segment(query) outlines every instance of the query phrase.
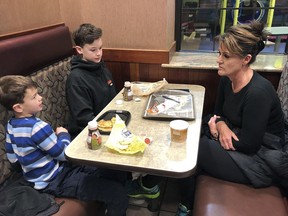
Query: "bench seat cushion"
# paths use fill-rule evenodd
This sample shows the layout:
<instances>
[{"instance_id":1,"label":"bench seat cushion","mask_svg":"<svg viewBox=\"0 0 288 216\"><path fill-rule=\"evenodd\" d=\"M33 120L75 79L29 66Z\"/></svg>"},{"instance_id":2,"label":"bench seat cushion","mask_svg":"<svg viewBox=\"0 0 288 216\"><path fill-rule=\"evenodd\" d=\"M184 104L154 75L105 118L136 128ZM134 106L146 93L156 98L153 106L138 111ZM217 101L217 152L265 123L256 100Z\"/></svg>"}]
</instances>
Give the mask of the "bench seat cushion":
<instances>
[{"instance_id":1,"label":"bench seat cushion","mask_svg":"<svg viewBox=\"0 0 288 216\"><path fill-rule=\"evenodd\" d=\"M197 178L197 185L196 189L193 215L202 216L241 216L245 215L246 216L287 216L287 201L281 194L280 190L276 187L272 186L272 187L257 189L246 185L238 184L217 179L209 176L202 175Z\"/></svg>"}]
</instances>

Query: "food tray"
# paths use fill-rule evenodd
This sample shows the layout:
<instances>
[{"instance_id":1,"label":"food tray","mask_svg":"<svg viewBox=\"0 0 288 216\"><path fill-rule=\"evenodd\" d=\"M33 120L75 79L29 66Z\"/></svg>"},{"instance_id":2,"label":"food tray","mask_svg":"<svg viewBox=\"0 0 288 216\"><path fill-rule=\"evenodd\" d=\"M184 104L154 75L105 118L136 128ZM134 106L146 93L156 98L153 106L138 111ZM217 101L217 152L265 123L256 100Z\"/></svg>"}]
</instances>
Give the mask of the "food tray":
<instances>
[{"instance_id":1,"label":"food tray","mask_svg":"<svg viewBox=\"0 0 288 216\"><path fill-rule=\"evenodd\" d=\"M168 120L175 119L194 120L195 118L194 107L193 96L189 91L181 89L173 89L169 90L165 90L156 92L150 95L148 99L147 104L145 108L143 118L150 119L157 119Z\"/></svg>"},{"instance_id":2,"label":"food tray","mask_svg":"<svg viewBox=\"0 0 288 216\"><path fill-rule=\"evenodd\" d=\"M116 116L116 114L125 122L126 126L127 126L129 122L131 117L131 113L129 111L123 110L110 110L103 113L98 119L97 117L97 122L101 120L101 119L108 120L109 120ZM103 134L110 134L111 131L103 131L99 129L100 133Z\"/></svg>"}]
</instances>

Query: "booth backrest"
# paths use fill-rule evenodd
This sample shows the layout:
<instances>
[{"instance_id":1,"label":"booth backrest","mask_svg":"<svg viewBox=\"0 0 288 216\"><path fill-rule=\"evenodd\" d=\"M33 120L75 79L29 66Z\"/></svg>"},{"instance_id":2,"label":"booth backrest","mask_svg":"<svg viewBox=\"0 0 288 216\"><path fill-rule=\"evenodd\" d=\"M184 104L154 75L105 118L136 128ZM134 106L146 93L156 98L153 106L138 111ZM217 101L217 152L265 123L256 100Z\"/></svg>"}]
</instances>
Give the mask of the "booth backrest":
<instances>
[{"instance_id":1,"label":"booth backrest","mask_svg":"<svg viewBox=\"0 0 288 216\"><path fill-rule=\"evenodd\" d=\"M285 133L286 137L286 142L288 146L288 59L285 65L281 74L281 75L277 91L281 104L284 114L286 129Z\"/></svg>"},{"instance_id":2,"label":"booth backrest","mask_svg":"<svg viewBox=\"0 0 288 216\"><path fill-rule=\"evenodd\" d=\"M42 28L9 35L0 36L0 76L12 74L16 74L27 75L53 63L72 55L73 53L71 34L70 33L68 27L63 24L58 24L56 25Z\"/></svg>"},{"instance_id":3,"label":"booth backrest","mask_svg":"<svg viewBox=\"0 0 288 216\"><path fill-rule=\"evenodd\" d=\"M43 110L36 115L53 126L54 130L58 126L62 126L67 122L69 111L66 101L65 94L65 85L67 77L70 72L70 60L73 53L73 47L69 30L64 24L61 24L50 27L43 28L14 35L4 36L0 37L0 77L7 75L22 75L29 76L38 84L38 92L43 98ZM11 175L11 169L10 164L7 160L5 149L5 126L12 115L12 111L7 111L4 107L0 105L0 184Z\"/></svg>"}]
</instances>

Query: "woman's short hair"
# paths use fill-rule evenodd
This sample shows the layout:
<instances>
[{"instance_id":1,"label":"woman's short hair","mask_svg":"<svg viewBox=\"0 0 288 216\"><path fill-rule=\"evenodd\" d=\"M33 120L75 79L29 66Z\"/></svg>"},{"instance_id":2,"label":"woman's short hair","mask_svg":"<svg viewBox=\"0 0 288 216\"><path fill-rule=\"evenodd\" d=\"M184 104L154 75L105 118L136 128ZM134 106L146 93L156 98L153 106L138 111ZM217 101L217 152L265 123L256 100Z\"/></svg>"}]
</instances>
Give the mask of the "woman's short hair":
<instances>
[{"instance_id":1,"label":"woman's short hair","mask_svg":"<svg viewBox=\"0 0 288 216\"><path fill-rule=\"evenodd\" d=\"M250 23L244 24L240 24L230 27L224 34L216 36L216 39L219 43L219 47L224 46L230 53L241 57L245 57L246 55L250 54L252 57L249 63L250 64L254 62L258 53L262 51L265 47L265 42L268 32L264 30L264 24L257 21L251 21Z\"/></svg>"}]
</instances>

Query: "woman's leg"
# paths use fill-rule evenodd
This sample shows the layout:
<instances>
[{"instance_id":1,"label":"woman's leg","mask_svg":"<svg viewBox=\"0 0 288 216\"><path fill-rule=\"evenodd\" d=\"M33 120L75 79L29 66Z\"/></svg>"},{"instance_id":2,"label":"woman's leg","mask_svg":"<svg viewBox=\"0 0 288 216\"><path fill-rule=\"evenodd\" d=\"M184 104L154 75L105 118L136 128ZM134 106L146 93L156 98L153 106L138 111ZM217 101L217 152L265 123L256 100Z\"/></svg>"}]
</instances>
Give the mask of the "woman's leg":
<instances>
[{"instance_id":1,"label":"woman's leg","mask_svg":"<svg viewBox=\"0 0 288 216\"><path fill-rule=\"evenodd\" d=\"M181 195L181 203L188 209L192 209L194 201L195 186L196 180L196 176L204 173L211 176L221 179L233 182L245 184L251 184L247 178L238 167L225 149L223 149L219 143L204 136L200 139L199 146L197 166L197 171L193 176L179 180Z\"/></svg>"},{"instance_id":2,"label":"woman's leg","mask_svg":"<svg viewBox=\"0 0 288 216\"><path fill-rule=\"evenodd\" d=\"M198 161L198 165L199 169L209 175L220 179L238 183L246 184L250 184L248 179L230 156L228 152L220 145L218 141L212 140L206 137L202 137L199 144Z\"/></svg>"}]
</instances>

